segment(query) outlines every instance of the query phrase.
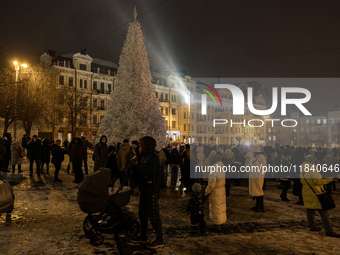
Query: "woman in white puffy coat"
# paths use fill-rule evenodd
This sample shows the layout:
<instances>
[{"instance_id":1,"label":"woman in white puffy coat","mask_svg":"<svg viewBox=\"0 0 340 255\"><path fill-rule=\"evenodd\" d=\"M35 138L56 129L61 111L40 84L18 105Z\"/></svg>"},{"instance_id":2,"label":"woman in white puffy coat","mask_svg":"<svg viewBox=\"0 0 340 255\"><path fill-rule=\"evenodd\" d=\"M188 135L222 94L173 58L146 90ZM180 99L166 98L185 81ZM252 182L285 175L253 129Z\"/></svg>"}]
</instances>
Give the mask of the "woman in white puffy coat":
<instances>
[{"instance_id":1,"label":"woman in white puffy coat","mask_svg":"<svg viewBox=\"0 0 340 255\"><path fill-rule=\"evenodd\" d=\"M219 172L215 171L215 172L209 175L208 185L205 190L205 196L209 195L209 213L210 219L213 223L216 231L221 231L223 224L227 221L226 208L226 201L225 178L225 174L223 171ZM223 164L219 155L212 155L210 158L210 165L220 166L222 170Z\"/></svg>"}]
</instances>

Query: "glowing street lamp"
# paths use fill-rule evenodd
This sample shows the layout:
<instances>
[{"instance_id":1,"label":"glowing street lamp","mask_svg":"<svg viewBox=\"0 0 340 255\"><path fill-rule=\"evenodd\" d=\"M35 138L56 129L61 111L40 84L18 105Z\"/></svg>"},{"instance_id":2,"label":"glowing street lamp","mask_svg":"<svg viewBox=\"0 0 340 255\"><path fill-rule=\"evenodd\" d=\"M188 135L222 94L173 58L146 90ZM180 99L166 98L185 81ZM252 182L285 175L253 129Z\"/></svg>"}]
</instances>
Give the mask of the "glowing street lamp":
<instances>
[{"instance_id":1,"label":"glowing street lamp","mask_svg":"<svg viewBox=\"0 0 340 255\"><path fill-rule=\"evenodd\" d=\"M17 99L18 79L19 75L20 67L22 68L26 68L28 67L27 64L23 63L20 64L16 61L12 62L14 63L16 74L16 80L15 78L16 86L16 97L15 112L14 129L14 138L17 138L17 103L18 97Z\"/></svg>"}]
</instances>

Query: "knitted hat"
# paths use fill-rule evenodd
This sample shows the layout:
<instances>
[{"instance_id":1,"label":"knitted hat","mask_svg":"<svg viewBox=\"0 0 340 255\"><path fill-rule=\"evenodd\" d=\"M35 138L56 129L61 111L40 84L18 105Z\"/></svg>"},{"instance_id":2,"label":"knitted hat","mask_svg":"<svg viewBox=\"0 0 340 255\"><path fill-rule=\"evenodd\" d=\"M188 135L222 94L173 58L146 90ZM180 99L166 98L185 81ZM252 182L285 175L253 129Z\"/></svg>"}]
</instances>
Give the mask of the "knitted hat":
<instances>
[{"instance_id":1,"label":"knitted hat","mask_svg":"<svg viewBox=\"0 0 340 255\"><path fill-rule=\"evenodd\" d=\"M193 183L192 190L194 192L201 192L202 188L202 187L199 183L195 183L194 185Z\"/></svg>"},{"instance_id":2,"label":"knitted hat","mask_svg":"<svg viewBox=\"0 0 340 255\"><path fill-rule=\"evenodd\" d=\"M148 151L154 150L156 146L156 141L153 137L147 136L146 136L142 138L143 142L144 142L145 150Z\"/></svg>"}]
</instances>

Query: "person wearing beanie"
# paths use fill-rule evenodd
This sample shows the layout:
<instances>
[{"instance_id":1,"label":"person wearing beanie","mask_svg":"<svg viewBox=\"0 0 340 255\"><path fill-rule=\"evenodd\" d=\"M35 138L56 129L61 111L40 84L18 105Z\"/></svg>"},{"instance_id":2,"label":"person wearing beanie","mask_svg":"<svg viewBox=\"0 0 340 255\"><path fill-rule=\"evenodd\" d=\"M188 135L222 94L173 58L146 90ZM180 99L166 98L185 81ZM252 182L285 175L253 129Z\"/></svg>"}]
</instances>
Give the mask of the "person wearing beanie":
<instances>
[{"instance_id":1,"label":"person wearing beanie","mask_svg":"<svg viewBox=\"0 0 340 255\"><path fill-rule=\"evenodd\" d=\"M163 238L162 225L159 210L159 205L158 203L161 179L159 158L155 151L156 145L155 139L149 136L146 136L139 140L142 151L142 158L138 165L134 166L134 172L137 179L138 177L138 184L140 192L139 213L139 218L141 225L141 235L132 241L134 242L143 243L147 243L148 220L150 220L152 226L156 233L156 239L147 247L154 248L159 248L164 246Z\"/></svg>"},{"instance_id":2,"label":"person wearing beanie","mask_svg":"<svg viewBox=\"0 0 340 255\"><path fill-rule=\"evenodd\" d=\"M200 184L199 183L195 183L192 187L193 194L188 202L187 209L188 214L190 215L191 227L193 231L200 229L201 233L205 233L206 231L206 224L204 220L204 203L206 202L206 198L202 192L202 188Z\"/></svg>"}]
</instances>

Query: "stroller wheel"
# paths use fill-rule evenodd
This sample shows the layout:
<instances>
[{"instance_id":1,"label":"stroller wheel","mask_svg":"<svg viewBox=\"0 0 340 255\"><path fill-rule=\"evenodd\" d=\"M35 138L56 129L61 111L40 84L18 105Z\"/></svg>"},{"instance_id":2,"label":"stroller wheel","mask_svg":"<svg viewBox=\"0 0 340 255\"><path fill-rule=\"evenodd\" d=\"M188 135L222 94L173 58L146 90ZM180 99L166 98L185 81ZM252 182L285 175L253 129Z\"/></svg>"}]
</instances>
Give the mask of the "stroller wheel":
<instances>
[{"instance_id":1,"label":"stroller wheel","mask_svg":"<svg viewBox=\"0 0 340 255\"><path fill-rule=\"evenodd\" d=\"M128 238L132 239L137 238L138 235L140 231L140 225L139 221L135 220L131 220L128 224L125 230L125 233Z\"/></svg>"},{"instance_id":2,"label":"stroller wheel","mask_svg":"<svg viewBox=\"0 0 340 255\"><path fill-rule=\"evenodd\" d=\"M83 228L85 236L85 237L89 239L90 237L90 231L93 225L94 219L93 221L94 216L90 215L88 215L85 219L83 223Z\"/></svg>"},{"instance_id":3,"label":"stroller wheel","mask_svg":"<svg viewBox=\"0 0 340 255\"><path fill-rule=\"evenodd\" d=\"M90 241L93 246L98 246L102 244L104 240L103 236L99 233L96 233L98 232L93 230L89 233L90 237Z\"/></svg>"}]
</instances>

